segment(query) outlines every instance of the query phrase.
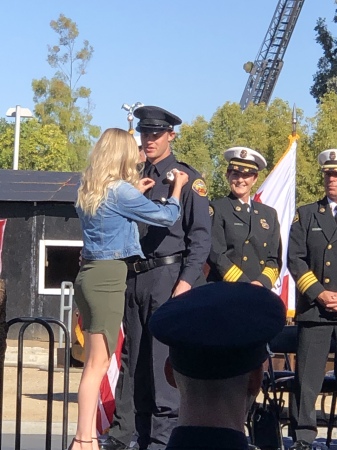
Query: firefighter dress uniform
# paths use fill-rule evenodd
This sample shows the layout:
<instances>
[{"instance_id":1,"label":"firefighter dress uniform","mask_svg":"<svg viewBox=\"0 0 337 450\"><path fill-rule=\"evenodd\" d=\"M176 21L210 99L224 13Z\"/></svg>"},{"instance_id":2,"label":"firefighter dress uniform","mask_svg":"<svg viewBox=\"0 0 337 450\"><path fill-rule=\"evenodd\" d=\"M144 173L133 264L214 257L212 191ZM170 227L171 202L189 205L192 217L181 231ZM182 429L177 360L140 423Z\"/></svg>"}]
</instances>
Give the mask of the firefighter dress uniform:
<instances>
[{"instance_id":1,"label":"firefighter dress uniform","mask_svg":"<svg viewBox=\"0 0 337 450\"><path fill-rule=\"evenodd\" d=\"M228 196L211 202L210 212L213 218L212 233L212 242L209 262L211 270L207 281L247 282L258 281L270 290L278 278L281 267L281 249L280 228L276 212L273 208L258 202L250 200L250 203L244 203L231 192ZM229 161L228 172L232 171L255 174L266 166L264 158L256 150L240 147L236 147L225 151L225 158Z\"/></svg>"}]
</instances>

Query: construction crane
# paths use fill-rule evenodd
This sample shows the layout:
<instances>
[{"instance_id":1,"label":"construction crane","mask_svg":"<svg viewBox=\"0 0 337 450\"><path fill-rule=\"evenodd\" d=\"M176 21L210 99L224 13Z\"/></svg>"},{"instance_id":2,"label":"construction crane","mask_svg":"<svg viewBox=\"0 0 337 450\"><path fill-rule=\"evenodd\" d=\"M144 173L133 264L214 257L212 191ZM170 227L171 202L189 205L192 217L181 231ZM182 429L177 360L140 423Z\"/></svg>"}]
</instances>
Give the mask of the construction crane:
<instances>
[{"instance_id":1,"label":"construction crane","mask_svg":"<svg viewBox=\"0 0 337 450\"><path fill-rule=\"evenodd\" d=\"M257 104L263 102L268 104L272 94L283 65L283 58L285 53L303 5L305 0L279 0L274 14L266 35L254 63L250 62L245 63L243 67L246 72L250 74L240 102L241 109L244 110L250 102Z\"/></svg>"}]
</instances>

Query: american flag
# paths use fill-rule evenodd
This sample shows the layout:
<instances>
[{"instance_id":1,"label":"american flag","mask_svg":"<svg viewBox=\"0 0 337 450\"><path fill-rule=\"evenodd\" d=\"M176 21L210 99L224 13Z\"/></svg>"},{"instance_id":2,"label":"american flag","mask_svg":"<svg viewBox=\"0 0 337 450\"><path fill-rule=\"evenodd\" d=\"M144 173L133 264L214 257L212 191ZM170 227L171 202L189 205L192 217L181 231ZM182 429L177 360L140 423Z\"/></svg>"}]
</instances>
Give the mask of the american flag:
<instances>
[{"instance_id":1,"label":"american flag","mask_svg":"<svg viewBox=\"0 0 337 450\"><path fill-rule=\"evenodd\" d=\"M104 377L101 383L98 403L96 427L100 435L106 433L110 426L115 408L115 400L114 395L121 365L121 354L124 337L124 331L122 325L119 332L119 334L115 353L112 356L110 365L107 373Z\"/></svg>"},{"instance_id":2,"label":"american flag","mask_svg":"<svg viewBox=\"0 0 337 450\"><path fill-rule=\"evenodd\" d=\"M97 432L101 435L106 433L112 423L113 415L115 408L115 400L114 396L121 365L121 355L124 338L124 332L122 324L119 331L116 349L111 358L111 362L107 373L103 378L101 383L98 401L96 426ZM82 331L82 319L79 315L78 321L74 329L77 341L84 348L84 337Z\"/></svg>"}]
</instances>

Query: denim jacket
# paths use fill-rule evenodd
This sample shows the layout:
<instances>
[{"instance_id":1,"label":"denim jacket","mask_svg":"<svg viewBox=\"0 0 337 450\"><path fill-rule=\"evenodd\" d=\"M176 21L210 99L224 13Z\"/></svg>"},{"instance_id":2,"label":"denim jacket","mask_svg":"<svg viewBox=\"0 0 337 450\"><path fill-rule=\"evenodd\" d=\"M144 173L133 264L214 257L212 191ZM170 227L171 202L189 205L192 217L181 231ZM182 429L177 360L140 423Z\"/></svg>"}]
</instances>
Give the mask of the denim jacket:
<instances>
[{"instance_id":1,"label":"denim jacket","mask_svg":"<svg viewBox=\"0 0 337 450\"><path fill-rule=\"evenodd\" d=\"M143 222L147 224L163 227L168 227L173 225L180 216L180 207L179 202L176 198L172 197L168 199L166 205L156 204L148 199L129 183L123 181L119 181L109 188L107 199L100 205L94 216L84 214L81 208L77 208L77 213L81 221L83 240L83 246L82 255L84 259L93 260L122 259L135 255L145 258L140 246L138 229L136 221Z\"/></svg>"}]
</instances>

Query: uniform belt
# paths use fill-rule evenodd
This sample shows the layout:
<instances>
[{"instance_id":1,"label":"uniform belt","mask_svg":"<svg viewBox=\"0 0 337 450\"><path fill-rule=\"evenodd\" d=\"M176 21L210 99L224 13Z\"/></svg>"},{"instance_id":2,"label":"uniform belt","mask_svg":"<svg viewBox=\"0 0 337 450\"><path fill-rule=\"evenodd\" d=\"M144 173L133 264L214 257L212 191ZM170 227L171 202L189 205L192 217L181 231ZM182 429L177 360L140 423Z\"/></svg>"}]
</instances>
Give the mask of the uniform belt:
<instances>
[{"instance_id":1,"label":"uniform belt","mask_svg":"<svg viewBox=\"0 0 337 450\"><path fill-rule=\"evenodd\" d=\"M155 258L147 260L141 260L133 262L134 263L128 262L127 265L128 269L137 273L148 271L154 268L172 264L174 263L183 262L183 257L180 253L175 255L158 258Z\"/></svg>"}]
</instances>

